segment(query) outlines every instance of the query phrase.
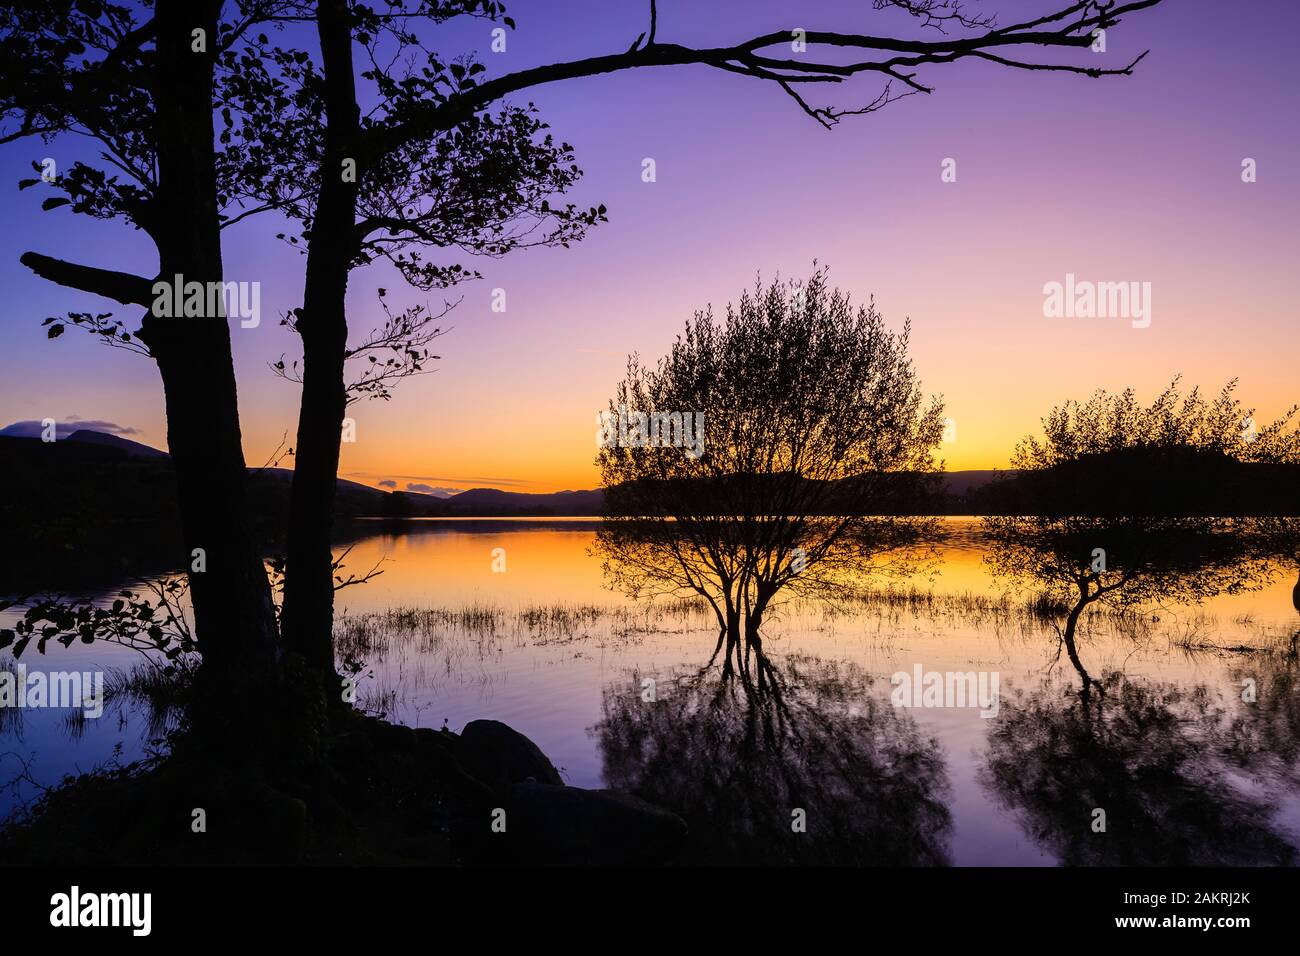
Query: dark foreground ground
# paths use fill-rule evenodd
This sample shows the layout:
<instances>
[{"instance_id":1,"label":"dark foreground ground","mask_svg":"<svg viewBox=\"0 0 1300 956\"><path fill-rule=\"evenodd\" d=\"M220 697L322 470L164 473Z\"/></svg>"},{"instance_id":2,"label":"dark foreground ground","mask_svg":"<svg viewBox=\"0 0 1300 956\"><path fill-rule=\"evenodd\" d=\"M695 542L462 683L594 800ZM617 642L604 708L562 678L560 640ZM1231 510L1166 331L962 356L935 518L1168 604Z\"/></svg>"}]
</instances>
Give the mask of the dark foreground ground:
<instances>
[{"instance_id":1,"label":"dark foreground ground","mask_svg":"<svg viewBox=\"0 0 1300 956\"><path fill-rule=\"evenodd\" d=\"M306 712L295 723L297 739L255 742L246 752L208 746L193 734L177 736L170 755L118 770L83 775L47 792L29 811L0 834L0 862L18 866L90 866L208 864L409 865L653 865L672 861L687 830L681 818L625 793L567 787L550 761L529 739L497 721L473 721L458 735L448 730L412 729L346 710L323 718Z\"/></svg>"}]
</instances>

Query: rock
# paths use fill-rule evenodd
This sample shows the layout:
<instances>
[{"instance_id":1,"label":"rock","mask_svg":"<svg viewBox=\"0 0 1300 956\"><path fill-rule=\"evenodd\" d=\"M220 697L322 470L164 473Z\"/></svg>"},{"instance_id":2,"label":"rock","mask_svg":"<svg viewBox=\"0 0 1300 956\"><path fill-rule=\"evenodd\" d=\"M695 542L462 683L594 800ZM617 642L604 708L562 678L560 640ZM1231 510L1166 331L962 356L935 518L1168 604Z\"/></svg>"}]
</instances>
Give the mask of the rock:
<instances>
[{"instance_id":1,"label":"rock","mask_svg":"<svg viewBox=\"0 0 1300 956\"><path fill-rule=\"evenodd\" d=\"M460 755L470 773L498 792L504 792L513 784L529 782L559 787L563 787L563 781L555 767L540 749L530 739L501 722L492 720L475 720L466 725L460 736Z\"/></svg>"},{"instance_id":2,"label":"rock","mask_svg":"<svg viewBox=\"0 0 1300 956\"><path fill-rule=\"evenodd\" d=\"M512 786L507 804L506 831L491 838L516 862L547 865L603 866L639 866L664 864L673 858L688 830L684 821L678 816L622 791L549 786L535 783L523 783Z\"/></svg>"},{"instance_id":3,"label":"rock","mask_svg":"<svg viewBox=\"0 0 1300 956\"><path fill-rule=\"evenodd\" d=\"M420 758L435 774L440 783L476 805L492 806L496 800L495 792L476 775L470 772L463 761L463 751L458 737L447 730L415 729L415 738L420 747Z\"/></svg>"}]
</instances>

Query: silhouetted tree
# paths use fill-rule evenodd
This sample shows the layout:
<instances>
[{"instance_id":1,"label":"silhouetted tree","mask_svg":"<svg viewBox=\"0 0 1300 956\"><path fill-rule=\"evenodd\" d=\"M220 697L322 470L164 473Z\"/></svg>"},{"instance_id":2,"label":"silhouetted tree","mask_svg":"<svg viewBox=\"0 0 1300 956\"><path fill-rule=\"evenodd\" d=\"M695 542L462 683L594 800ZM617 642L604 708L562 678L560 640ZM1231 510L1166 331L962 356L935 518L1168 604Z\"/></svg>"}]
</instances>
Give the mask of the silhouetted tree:
<instances>
[{"instance_id":1,"label":"silhouetted tree","mask_svg":"<svg viewBox=\"0 0 1300 956\"><path fill-rule=\"evenodd\" d=\"M0 118L18 123L2 132L0 143L35 136L87 135L102 148L103 168L77 161L56 172L47 185L62 194L43 200L44 210L67 206L75 213L102 219L122 219L147 233L158 251L157 275L208 284L223 281L220 235L224 194L217 180L213 118L214 67L219 56L237 46L247 27L275 3L248 3L235 17L223 20L220 1L161 0L153 7L67 0L8 4L0 15ZM203 571L190 576L196 633L212 676L231 694L246 676L264 672L279 654L269 585L249 533L244 504L245 470L227 318L204 307L201 315L167 318L146 312L134 336L107 314L76 313L71 319L120 346L142 345L158 366L164 389L170 451L175 465L187 568L201 548ZM39 275L59 284L149 310L154 303L153 280L28 252L21 261ZM52 338L65 328L57 322L49 327Z\"/></svg>"},{"instance_id":2,"label":"silhouetted tree","mask_svg":"<svg viewBox=\"0 0 1300 956\"><path fill-rule=\"evenodd\" d=\"M908 354L908 328L891 333L873 304L855 307L844 293L827 288L824 268L802 285L773 283L745 294L720 323L708 312L697 313L656 368L645 368L634 355L605 419L609 433L598 457L608 514L596 537L611 582L635 597L700 596L715 613L726 673L756 650L762 663L760 625L780 592L834 597L852 589L869 564L918 539L926 520L892 517L936 466L932 455L942 434L941 404L924 400Z\"/></svg>"},{"instance_id":3,"label":"silhouetted tree","mask_svg":"<svg viewBox=\"0 0 1300 956\"><path fill-rule=\"evenodd\" d=\"M1298 575L1292 591L1293 608L1300 613L1300 502L1294 498L1296 476L1300 469L1300 428L1295 427L1295 417L1300 408L1294 406L1277 420L1254 433L1245 451L1245 457L1254 467L1263 469L1286 489L1284 502L1275 502L1271 513L1258 515L1247 523L1262 554L1267 558L1283 562ZM1291 647L1294 653L1300 634L1299 629L1292 634Z\"/></svg>"},{"instance_id":4,"label":"silhouetted tree","mask_svg":"<svg viewBox=\"0 0 1300 956\"><path fill-rule=\"evenodd\" d=\"M1121 609L1162 602L1198 602L1211 595L1257 588L1267 576L1267 563L1254 551L1240 523L1202 510L1209 489L1233 475L1249 444L1243 423L1250 415L1234 396L1232 382L1211 402L1194 389L1183 398L1175 381L1148 406L1140 406L1131 389L1115 396L1099 390L1085 403L1067 402L1045 417L1043 438L1027 437L1018 447L1013 460L1023 513L982 519L992 545L986 558L995 573L1037 584L1068 611L1056 628L1071 662L1084 680L1084 693L1100 683L1088 674L1078 653L1076 637L1081 616L1093 604Z\"/></svg>"},{"instance_id":5,"label":"silhouetted tree","mask_svg":"<svg viewBox=\"0 0 1300 956\"><path fill-rule=\"evenodd\" d=\"M386 321L357 345L349 348L345 297L351 269L384 257L418 288L444 287L477 275L459 265L425 262L420 247L453 247L473 255L499 256L528 245L568 245L604 213L549 203L579 178L570 147L554 143L532 108L504 107L497 113L468 116L456 126L374 152L363 140L427 100L443 102L452 91L471 89L483 68L431 57L411 28L417 22L441 23L462 16L501 17L500 4L461 0L390 5L383 14L337 0L314 4L321 55L319 65L305 53L266 47L260 57L232 60L231 69L244 73L235 98L240 146L227 152L251 203L273 205L302 225L307 268L303 304L287 320L304 341L303 363L275 363L276 370L303 385L291 503L282 631L286 646L323 671L332 667L331 528L343 416L348 402L363 397L387 398L398 380L427 370L429 342L443 331L435 323L446 314L417 306L394 315L386 309ZM354 44L364 51L370 68L361 71L377 104L361 115L352 56ZM344 363L359 360L363 371L348 382Z\"/></svg>"}]
</instances>

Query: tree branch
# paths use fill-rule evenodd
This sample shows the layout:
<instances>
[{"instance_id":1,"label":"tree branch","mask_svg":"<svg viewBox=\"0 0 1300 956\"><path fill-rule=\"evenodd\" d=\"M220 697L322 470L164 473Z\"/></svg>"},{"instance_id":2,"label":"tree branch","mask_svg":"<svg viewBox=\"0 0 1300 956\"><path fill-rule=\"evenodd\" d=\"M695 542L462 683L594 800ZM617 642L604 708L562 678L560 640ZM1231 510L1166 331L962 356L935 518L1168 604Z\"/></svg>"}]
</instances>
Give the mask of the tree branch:
<instances>
[{"instance_id":1,"label":"tree branch","mask_svg":"<svg viewBox=\"0 0 1300 956\"><path fill-rule=\"evenodd\" d=\"M1091 27L1110 28L1124 15L1157 5L1163 0L1131 0L1125 3L1081 0L1037 19L1003 28L991 28L991 20L937 15L947 8L925 0L885 3L919 15L988 29L977 35L923 40L808 30L802 37L809 46L872 50L904 55L843 65L821 60L797 61L771 59L756 55L758 50L792 41L793 31L777 31L758 36L733 46L703 49L654 42L655 16L653 5L650 40L642 46L639 40L626 52L536 67L482 82L444 101L415 104L402 122L373 127L363 135L363 149L372 163L402 146L454 128L491 103L514 92L557 81L644 67L700 64L775 82L796 99L804 110L826 126L828 118L872 111L884 104L878 99L864 108L853 110L814 109L792 93L788 84L796 82L837 82L860 73L875 72L906 82L918 92L931 90L896 70L900 66L949 63L965 57L981 58L1017 68L1071 72L1094 77L1128 74L1141 56L1123 68L1111 69L1012 61L986 52L990 49L1021 46L1084 50L1092 44ZM773 72L773 67L791 71L793 75Z\"/></svg>"},{"instance_id":2,"label":"tree branch","mask_svg":"<svg viewBox=\"0 0 1300 956\"><path fill-rule=\"evenodd\" d=\"M26 252L18 260L40 277L60 285L109 298L124 304L133 304L148 308L153 302L152 287L155 281L132 274L102 269L69 262L33 252Z\"/></svg>"}]
</instances>

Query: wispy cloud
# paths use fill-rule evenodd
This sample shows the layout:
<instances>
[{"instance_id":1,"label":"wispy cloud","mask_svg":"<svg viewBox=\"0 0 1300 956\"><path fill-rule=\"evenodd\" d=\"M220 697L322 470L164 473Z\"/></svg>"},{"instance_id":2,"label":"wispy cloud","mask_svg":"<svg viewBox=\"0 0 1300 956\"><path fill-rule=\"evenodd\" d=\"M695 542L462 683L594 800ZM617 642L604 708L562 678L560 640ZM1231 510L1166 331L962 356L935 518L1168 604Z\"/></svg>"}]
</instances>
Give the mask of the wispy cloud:
<instances>
[{"instance_id":1,"label":"wispy cloud","mask_svg":"<svg viewBox=\"0 0 1300 956\"><path fill-rule=\"evenodd\" d=\"M437 487L429 485L425 483L408 482L406 486L406 491L411 492L430 495L441 498L451 497L453 495L458 494L465 489L459 488Z\"/></svg>"},{"instance_id":2,"label":"wispy cloud","mask_svg":"<svg viewBox=\"0 0 1300 956\"><path fill-rule=\"evenodd\" d=\"M84 419L77 415L71 415L62 420L55 420L55 436L59 439L65 438L78 430L86 430L122 436L140 434L138 429L103 420L94 420ZM42 436L45 427L40 420L24 420L12 423L0 430L0 435L11 437L24 437L37 438Z\"/></svg>"},{"instance_id":3,"label":"wispy cloud","mask_svg":"<svg viewBox=\"0 0 1300 956\"><path fill-rule=\"evenodd\" d=\"M450 486L454 486L459 490L471 486L487 486L506 487L536 485L537 481L495 476L438 476L359 472L351 472L344 477L376 482L385 487L395 487L384 482L395 480Z\"/></svg>"}]
</instances>

